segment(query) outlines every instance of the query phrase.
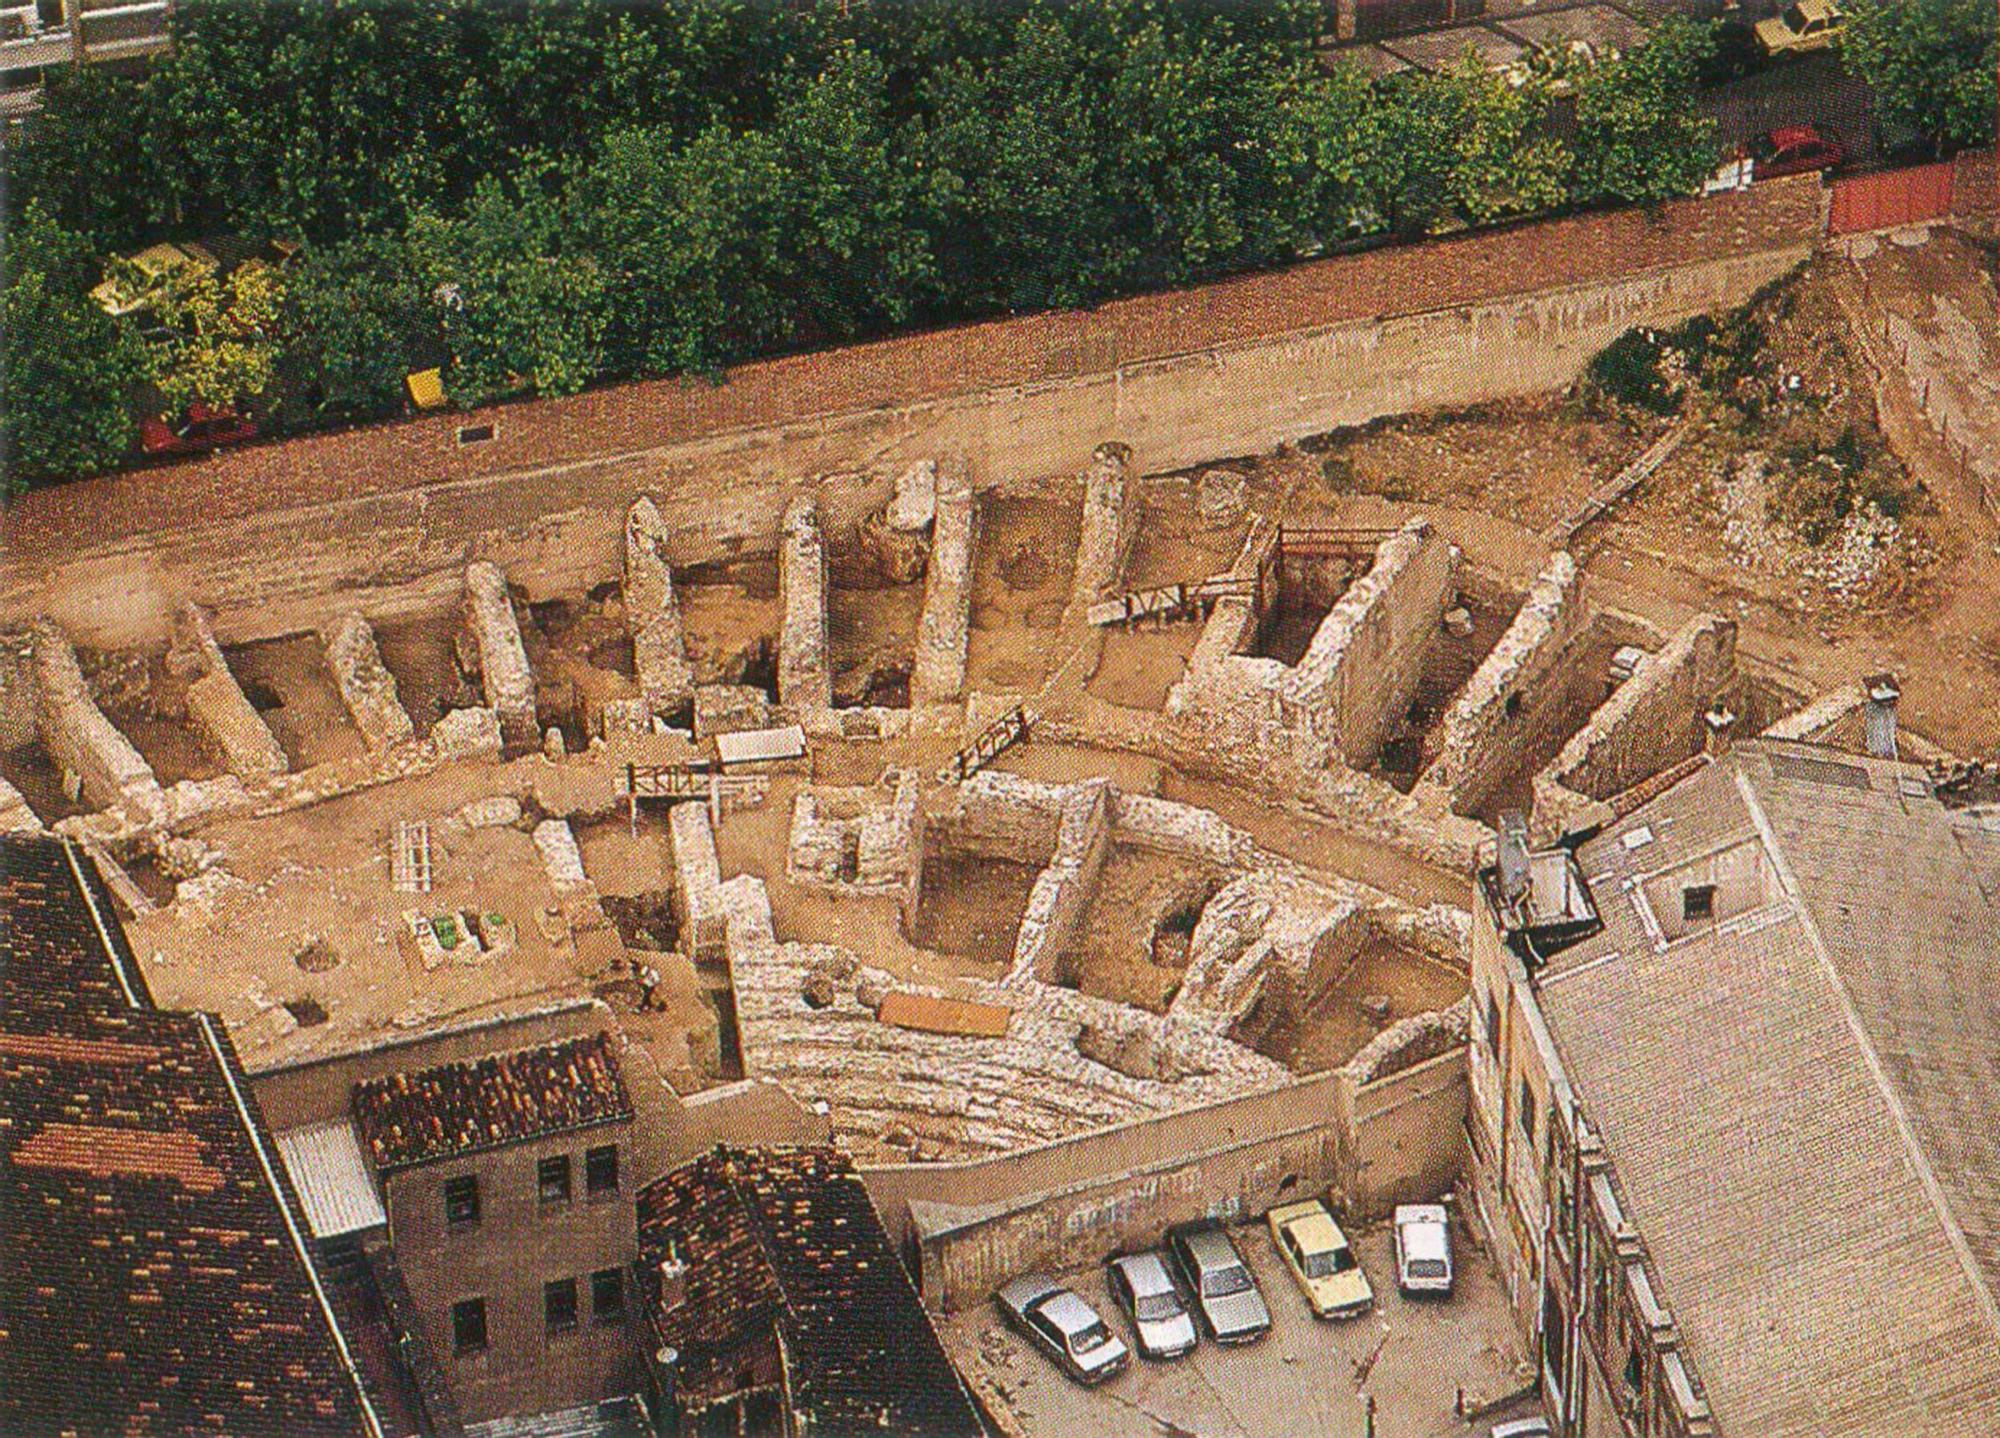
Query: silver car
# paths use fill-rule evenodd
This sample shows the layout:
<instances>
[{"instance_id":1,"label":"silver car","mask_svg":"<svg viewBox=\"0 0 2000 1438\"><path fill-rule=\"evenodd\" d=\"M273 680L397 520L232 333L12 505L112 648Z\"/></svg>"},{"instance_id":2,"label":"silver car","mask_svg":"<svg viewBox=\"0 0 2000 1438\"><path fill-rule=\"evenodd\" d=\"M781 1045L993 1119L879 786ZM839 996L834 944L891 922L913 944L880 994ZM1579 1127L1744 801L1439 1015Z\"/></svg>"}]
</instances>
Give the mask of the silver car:
<instances>
[{"instance_id":1,"label":"silver car","mask_svg":"<svg viewBox=\"0 0 2000 1438\"><path fill-rule=\"evenodd\" d=\"M1449 1295L1454 1287L1448 1212L1441 1204L1405 1204L1395 1208L1393 1216L1398 1286L1406 1294Z\"/></svg>"},{"instance_id":2,"label":"silver car","mask_svg":"<svg viewBox=\"0 0 2000 1438\"><path fill-rule=\"evenodd\" d=\"M1152 1251L1110 1258L1106 1266L1107 1285L1115 1303L1123 1309L1133 1328L1139 1353L1150 1359L1167 1360L1182 1356L1196 1348L1197 1334L1192 1317L1188 1314L1161 1254Z\"/></svg>"},{"instance_id":3,"label":"silver car","mask_svg":"<svg viewBox=\"0 0 2000 1438\"><path fill-rule=\"evenodd\" d=\"M995 1295L995 1302L1008 1322L1049 1355L1068 1375L1080 1383L1096 1385L1126 1367L1130 1354L1125 1344L1111 1333L1100 1316L1079 1296L1044 1274L1034 1274L1011 1281Z\"/></svg>"},{"instance_id":4,"label":"silver car","mask_svg":"<svg viewBox=\"0 0 2000 1438\"><path fill-rule=\"evenodd\" d=\"M1184 1287L1214 1340L1224 1344L1244 1343L1261 1337L1270 1330L1272 1319L1248 1267L1225 1230L1216 1223L1206 1222L1175 1227L1169 1234L1169 1249Z\"/></svg>"}]
</instances>

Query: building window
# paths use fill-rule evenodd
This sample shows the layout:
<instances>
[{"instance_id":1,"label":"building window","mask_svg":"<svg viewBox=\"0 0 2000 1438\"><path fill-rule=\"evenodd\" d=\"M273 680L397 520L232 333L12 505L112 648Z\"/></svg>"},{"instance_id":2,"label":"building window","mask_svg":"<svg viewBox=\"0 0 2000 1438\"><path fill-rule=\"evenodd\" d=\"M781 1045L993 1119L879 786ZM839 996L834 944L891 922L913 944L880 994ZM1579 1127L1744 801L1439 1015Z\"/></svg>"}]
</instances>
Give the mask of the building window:
<instances>
[{"instance_id":1,"label":"building window","mask_svg":"<svg viewBox=\"0 0 2000 1438\"><path fill-rule=\"evenodd\" d=\"M455 1354L465 1354L484 1350L488 1345L486 1303L484 1297L474 1297L455 1303L452 1308L453 1340Z\"/></svg>"},{"instance_id":2,"label":"building window","mask_svg":"<svg viewBox=\"0 0 2000 1438\"><path fill-rule=\"evenodd\" d=\"M449 1227L460 1227L478 1223L480 1215L478 1181L475 1175L462 1175L446 1180L444 1187L445 1214Z\"/></svg>"},{"instance_id":3,"label":"building window","mask_svg":"<svg viewBox=\"0 0 2000 1438\"><path fill-rule=\"evenodd\" d=\"M491 422L471 425L460 426L457 431L457 440L460 445L466 445L486 442L495 438L496 428Z\"/></svg>"},{"instance_id":4,"label":"building window","mask_svg":"<svg viewBox=\"0 0 2000 1438\"><path fill-rule=\"evenodd\" d=\"M571 1197L571 1164L568 1154L540 1159L537 1169L539 1198L543 1204L556 1204L567 1203Z\"/></svg>"},{"instance_id":5,"label":"building window","mask_svg":"<svg viewBox=\"0 0 2000 1438\"><path fill-rule=\"evenodd\" d=\"M588 1195L597 1195L616 1192L619 1184L619 1154L616 1144L589 1149L586 1154L586 1182Z\"/></svg>"},{"instance_id":6,"label":"building window","mask_svg":"<svg viewBox=\"0 0 2000 1438\"><path fill-rule=\"evenodd\" d=\"M1716 885L1700 885L1683 888L1683 919L1688 922L1707 920L1714 918Z\"/></svg>"},{"instance_id":7,"label":"building window","mask_svg":"<svg viewBox=\"0 0 2000 1438\"><path fill-rule=\"evenodd\" d=\"M593 1273L591 1282L593 1317L601 1322L613 1321L623 1316L624 1308L623 1275L619 1268L610 1268Z\"/></svg>"},{"instance_id":8,"label":"building window","mask_svg":"<svg viewBox=\"0 0 2000 1438\"><path fill-rule=\"evenodd\" d=\"M1534 1091L1528 1079L1524 1076L1521 1081L1518 1114L1522 1132L1532 1144L1535 1134L1536 1102Z\"/></svg>"},{"instance_id":9,"label":"building window","mask_svg":"<svg viewBox=\"0 0 2000 1438\"><path fill-rule=\"evenodd\" d=\"M577 1321L577 1301L578 1297L576 1281L572 1278L545 1282L544 1287L545 1327L550 1334L563 1332L575 1328Z\"/></svg>"}]
</instances>

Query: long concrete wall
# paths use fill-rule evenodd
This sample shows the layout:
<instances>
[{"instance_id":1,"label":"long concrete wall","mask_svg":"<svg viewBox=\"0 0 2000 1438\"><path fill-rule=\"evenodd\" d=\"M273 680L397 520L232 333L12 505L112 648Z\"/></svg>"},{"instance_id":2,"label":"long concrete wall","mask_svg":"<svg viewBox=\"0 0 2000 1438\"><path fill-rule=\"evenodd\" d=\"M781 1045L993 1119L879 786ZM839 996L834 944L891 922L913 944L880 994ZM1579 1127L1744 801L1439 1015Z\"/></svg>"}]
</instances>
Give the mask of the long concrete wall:
<instances>
[{"instance_id":1,"label":"long concrete wall","mask_svg":"<svg viewBox=\"0 0 2000 1438\"><path fill-rule=\"evenodd\" d=\"M179 601L201 601L225 644L330 627L356 606L375 621L448 608L469 560L495 560L532 600L581 591L620 572L626 508L639 493L658 504L676 566L774 550L783 506L819 475L957 454L993 483L1083 470L1105 435L1118 435L1159 472L1256 451L1386 414L1505 398L1560 387L1620 331L1735 304L1806 256L1819 230L1819 185L1807 179L1777 181L1738 195L1387 250L1076 312L1041 315L742 367L720 387L661 382L257 447L151 471L35 493L1 517L0 624L53 614L79 642L115 649L160 641ZM460 442L460 425L492 424L490 441ZM861 516L826 513L835 526Z\"/></svg>"}]
</instances>

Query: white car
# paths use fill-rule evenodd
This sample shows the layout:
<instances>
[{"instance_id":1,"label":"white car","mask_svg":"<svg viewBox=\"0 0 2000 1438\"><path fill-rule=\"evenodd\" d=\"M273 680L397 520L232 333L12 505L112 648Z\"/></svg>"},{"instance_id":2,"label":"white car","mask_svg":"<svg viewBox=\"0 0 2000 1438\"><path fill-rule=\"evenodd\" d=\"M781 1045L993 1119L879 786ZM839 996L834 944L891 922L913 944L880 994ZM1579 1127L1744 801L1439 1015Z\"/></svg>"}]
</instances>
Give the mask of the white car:
<instances>
[{"instance_id":1,"label":"white car","mask_svg":"<svg viewBox=\"0 0 2000 1438\"><path fill-rule=\"evenodd\" d=\"M1432 1204L1398 1205L1394 1212L1395 1247L1398 1286L1404 1294L1450 1294L1453 1284L1448 1212L1442 1205Z\"/></svg>"}]
</instances>

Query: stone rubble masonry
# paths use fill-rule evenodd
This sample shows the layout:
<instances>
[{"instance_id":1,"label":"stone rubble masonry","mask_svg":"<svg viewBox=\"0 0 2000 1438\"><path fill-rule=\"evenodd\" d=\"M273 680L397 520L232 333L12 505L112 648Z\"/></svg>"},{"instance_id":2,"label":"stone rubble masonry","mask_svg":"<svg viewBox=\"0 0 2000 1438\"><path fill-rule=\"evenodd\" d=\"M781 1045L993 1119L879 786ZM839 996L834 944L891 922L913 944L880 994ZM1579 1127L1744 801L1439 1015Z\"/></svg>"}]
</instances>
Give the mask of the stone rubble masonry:
<instances>
[{"instance_id":1,"label":"stone rubble masonry","mask_svg":"<svg viewBox=\"0 0 2000 1438\"><path fill-rule=\"evenodd\" d=\"M913 706L957 703L965 687L971 603L971 583L977 527L977 505L966 465L949 462L938 475L934 496L934 527L911 683Z\"/></svg>"},{"instance_id":2,"label":"stone rubble masonry","mask_svg":"<svg viewBox=\"0 0 2000 1438\"><path fill-rule=\"evenodd\" d=\"M895 478L891 495L882 509L864 516L858 537L863 552L871 557L878 572L893 585L912 584L925 573L934 540L933 531L937 508L939 469L937 461L927 458L900 472Z\"/></svg>"},{"instance_id":3,"label":"stone rubble masonry","mask_svg":"<svg viewBox=\"0 0 2000 1438\"><path fill-rule=\"evenodd\" d=\"M22 795L5 778L0 778L0 833L41 832L44 827Z\"/></svg>"},{"instance_id":4,"label":"stone rubble masonry","mask_svg":"<svg viewBox=\"0 0 2000 1438\"><path fill-rule=\"evenodd\" d=\"M1143 509L1143 497L1132 470L1130 447L1116 441L1099 444L1084 475L1081 529L1069 608L1078 621L1090 605L1119 593Z\"/></svg>"},{"instance_id":5,"label":"stone rubble masonry","mask_svg":"<svg viewBox=\"0 0 2000 1438\"><path fill-rule=\"evenodd\" d=\"M1279 690L1281 721L1288 728L1359 768L1372 762L1392 718L1403 710L1421 678L1425 648L1435 641L1442 615L1454 591L1460 554L1421 516L1381 543L1371 570L1350 587L1322 621L1299 664L1285 675Z\"/></svg>"},{"instance_id":6,"label":"stone rubble masonry","mask_svg":"<svg viewBox=\"0 0 2000 1438\"><path fill-rule=\"evenodd\" d=\"M1264 999L1264 1011L1276 1020L1291 1016L1317 986L1312 982L1320 951L1328 938L1352 926L1367 899L1360 887L1310 881L1265 870L1241 876L1221 888L1203 908L1190 942L1188 963L1180 989L1169 1007L1169 1015L1226 1032Z\"/></svg>"},{"instance_id":7,"label":"stone rubble masonry","mask_svg":"<svg viewBox=\"0 0 2000 1438\"><path fill-rule=\"evenodd\" d=\"M176 610L167 664L187 678L186 702L189 722L205 747L215 754L230 773L251 781L286 772L290 765L284 750L234 678L204 611L189 601Z\"/></svg>"},{"instance_id":8,"label":"stone rubble masonry","mask_svg":"<svg viewBox=\"0 0 2000 1438\"><path fill-rule=\"evenodd\" d=\"M726 913L721 897L722 886L719 860L707 808L697 802L675 803L668 814L675 875L671 901L679 924L684 949L696 962L719 962L725 955L728 939Z\"/></svg>"},{"instance_id":9,"label":"stone rubble masonry","mask_svg":"<svg viewBox=\"0 0 2000 1438\"><path fill-rule=\"evenodd\" d=\"M787 859L788 872L795 881L846 892L897 896L907 903L921 867L922 827L917 774L909 770L890 770L874 788L803 789L795 797Z\"/></svg>"},{"instance_id":10,"label":"stone rubble masonry","mask_svg":"<svg viewBox=\"0 0 2000 1438\"><path fill-rule=\"evenodd\" d=\"M1609 799L1664 769L1702 751L1705 739L1703 715L1713 702L1731 688L1736 678L1736 622L1706 613L1690 619L1660 651L1647 657L1535 779L1532 832L1539 842L1610 817Z\"/></svg>"},{"instance_id":11,"label":"stone rubble masonry","mask_svg":"<svg viewBox=\"0 0 2000 1438\"><path fill-rule=\"evenodd\" d=\"M84 798L96 807L128 806L149 817L165 813L166 799L150 766L130 741L110 722L91 697L74 650L66 635L53 623L45 621L36 626L34 653L41 743L52 759L64 770L80 779Z\"/></svg>"},{"instance_id":12,"label":"stone rubble masonry","mask_svg":"<svg viewBox=\"0 0 2000 1438\"><path fill-rule=\"evenodd\" d=\"M1056 852L1065 791L1063 786L1046 783L999 770L988 769L977 772L956 787L956 809L942 817L943 839L955 850L978 855L1046 866Z\"/></svg>"},{"instance_id":13,"label":"stone rubble masonry","mask_svg":"<svg viewBox=\"0 0 2000 1438\"><path fill-rule=\"evenodd\" d=\"M898 1130L940 1156L959 1157L1004 1152L1089 1130L1294 1083L1284 1067L1207 1030L1039 982L1013 987L967 980L956 995L1013 1009L1006 1037L980 1038L903 1029L878 1022L877 1010L886 994L899 990L938 997L937 991L901 983L834 945L777 943L764 882L745 874L720 887L719 904L727 916L727 954L747 1076L776 1080L802 1102L826 1102L838 1137L864 1155L890 1158ZM1146 1072L1132 1073L1087 1057L1086 1046L1121 1059L1143 1050L1157 1059Z\"/></svg>"},{"instance_id":14,"label":"stone rubble masonry","mask_svg":"<svg viewBox=\"0 0 2000 1438\"><path fill-rule=\"evenodd\" d=\"M1843 722L1864 709L1868 703L1868 686L1865 681L1857 680L1824 693L1797 710L1778 719L1765 730L1762 737L1805 742L1822 739Z\"/></svg>"},{"instance_id":15,"label":"stone rubble masonry","mask_svg":"<svg viewBox=\"0 0 2000 1438\"><path fill-rule=\"evenodd\" d=\"M1034 883L1020 924L1012 965L1004 981L1010 987L1032 982L1053 983L1062 977L1061 968L1091 907L1104 864L1112 849L1111 798L1115 791L1108 780L1096 779L1069 786L1062 799L1054 855Z\"/></svg>"},{"instance_id":16,"label":"stone rubble masonry","mask_svg":"<svg viewBox=\"0 0 2000 1438\"><path fill-rule=\"evenodd\" d=\"M395 679L382 660L371 625L358 611L349 611L326 641L327 662L348 712L369 750L381 750L414 740L414 726L400 699Z\"/></svg>"},{"instance_id":17,"label":"stone rubble masonry","mask_svg":"<svg viewBox=\"0 0 2000 1438\"><path fill-rule=\"evenodd\" d=\"M465 620L478 656L486 704L498 717L506 752L521 753L540 747L541 737L537 722L535 684L503 571L490 561L475 561L465 569Z\"/></svg>"},{"instance_id":18,"label":"stone rubble masonry","mask_svg":"<svg viewBox=\"0 0 2000 1438\"><path fill-rule=\"evenodd\" d=\"M826 597L827 573L823 539L815 499L803 494L788 504L783 517L779 556L783 612L778 661L778 696L780 704L803 714L832 708L831 672L828 651Z\"/></svg>"},{"instance_id":19,"label":"stone rubble masonry","mask_svg":"<svg viewBox=\"0 0 2000 1438\"><path fill-rule=\"evenodd\" d=\"M1507 631L1459 693L1439 726L1434 755L1414 791L1420 801L1461 813L1477 808L1490 794L1506 762L1518 752L1543 710L1562 707L1569 689L1563 673L1577 640L1589 630L1592 612L1583 592L1582 576L1571 554L1559 550L1551 555Z\"/></svg>"},{"instance_id":20,"label":"stone rubble masonry","mask_svg":"<svg viewBox=\"0 0 2000 1438\"><path fill-rule=\"evenodd\" d=\"M681 614L666 553L667 529L653 500L642 495L631 505L626 518L623 590L626 620L634 645L634 661L639 686L654 713L670 714L689 704L693 697L693 674L687 653Z\"/></svg>"},{"instance_id":21,"label":"stone rubble masonry","mask_svg":"<svg viewBox=\"0 0 2000 1438\"><path fill-rule=\"evenodd\" d=\"M589 883L584 867L580 849L568 821L549 818L537 824L532 833L532 839L541 857L552 888L558 895L582 889Z\"/></svg>"}]
</instances>

